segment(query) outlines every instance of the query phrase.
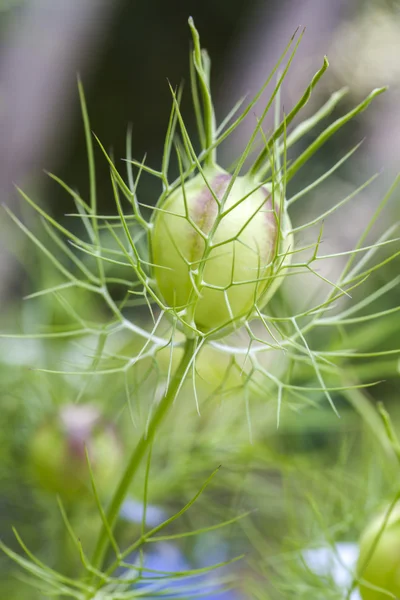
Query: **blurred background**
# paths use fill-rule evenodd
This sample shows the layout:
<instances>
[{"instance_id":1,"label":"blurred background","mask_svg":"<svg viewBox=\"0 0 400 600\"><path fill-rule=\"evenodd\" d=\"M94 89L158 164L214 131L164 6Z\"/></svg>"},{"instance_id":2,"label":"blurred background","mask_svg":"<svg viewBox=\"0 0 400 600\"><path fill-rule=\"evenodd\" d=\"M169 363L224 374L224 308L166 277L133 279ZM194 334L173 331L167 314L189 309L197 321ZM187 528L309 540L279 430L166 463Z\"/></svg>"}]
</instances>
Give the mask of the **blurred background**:
<instances>
[{"instance_id":1,"label":"blurred background","mask_svg":"<svg viewBox=\"0 0 400 600\"><path fill-rule=\"evenodd\" d=\"M297 210L309 211L345 196L375 172L382 172L378 180L326 223L324 252L348 250L354 245L397 172L400 153L400 1L394 0L208 0L183 2L179 0L0 0L0 198L29 226L32 218L14 188L17 183L61 222L72 207L67 193L48 179L45 170L53 172L84 196L88 196L87 156L77 89L77 73L84 85L92 128L123 170L127 126L132 125L134 157L158 169L171 106L169 85L187 81L182 108L190 132L195 130L189 90L189 59L190 35L187 20L191 14L212 59L212 88L218 121L241 96L256 94L298 25L307 29L282 93L282 105L289 111L327 55L331 66L301 117L312 114L335 90L347 86L351 89L332 114L334 119L361 101L374 88L388 84L389 90L331 140L291 185L290 194L306 186L365 137L361 150ZM200 424L188 410L175 415L186 431L171 416L175 448L170 449L170 437L161 440L155 458L154 508L170 514L202 484L205 475L225 459L227 470L200 508L183 524L187 529L204 527L207 520L258 508L258 517L230 533L182 546L171 570L202 565L214 547L217 562L254 547L242 569L252 574L240 598L341 598L340 588L329 574L320 586L314 572L290 557L309 539L314 539L316 547L356 541L365 519L393 492L393 460L371 434L371 427L378 427L370 410L379 399L391 408L397 424L398 378L397 357L381 360L373 376L386 381L368 394L369 404L360 420L355 396L349 404L342 401L343 417L340 424L329 410L289 411L280 431L276 431L274 407L263 402L269 390L255 391L254 420L258 427L250 444L247 427L242 431L245 406L235 380L229 382L223 407L207 404ZM41 484L51 478L51 464L40 480L33 478L27 460L35 430L46 428L56 412L78 397L97 409L82 416L62 413L55 418L68 423L87 419L87 432L98 426L113 449L117 465L131 439L130 427L120 423L125 404L124 382L92 380L86 388L60 376L49 377L30 371L31 366L73 361L75 347L1 339L0 409L3 413L0 438L0 538L16 548L9 524L15 524L41 556L58 567L63 561L74 574L73 550L62 540L64 530L53 495L41 494ZM46 322L66 323L66 316L45 304L21 303L20 298L36 289L46 270L3 212L0 217L0 328L14 324L23 330L31 324ZM353 334L357 348L396 348L400 327L398 318L382 327ZM21 578L8 577L9 562L0 558L0 598L42 599L42 591L32 591ZM115 213L107 164L96 149L100 213ZM238 156L255 122L253 114L221 150L220 161L226 167ZM218 365L204 375L204 399L221 384L218 359L205 357L205 363ZM377 274L367 290L378 289L399 272L398 259ZM129 539L141 521L134 489L124 535ZM393 201L375 231L375 238L399 217L399 202ZM93 532L86 503L70 516L86 528L82 533L90 541ZM158 182L149 177L140 191L145 203L154 204L159 194ZM382 310L400 303L398 284L382 301ZM98 307L79 295L74 306L95 315ZM57 443L45 429L35 448L54 448ZM374 370L368 361L350 372L363 380ZM156 383L139 372L146 393L149 398ZM294 583L291 589L286 577L303 580L303 597ZM294 523L295 506L305 511L303 523ZM226 442L234 429L238 445ZM308 144L320 131L305 136ZM274 559L285 550L285 561ZM282 489L288 493L282 506ZM61 493L57 483L51 493ZM342 493L344 484L352 493ZM317 520L319 509L325 518Z\"/></svg>"}]
</instances>

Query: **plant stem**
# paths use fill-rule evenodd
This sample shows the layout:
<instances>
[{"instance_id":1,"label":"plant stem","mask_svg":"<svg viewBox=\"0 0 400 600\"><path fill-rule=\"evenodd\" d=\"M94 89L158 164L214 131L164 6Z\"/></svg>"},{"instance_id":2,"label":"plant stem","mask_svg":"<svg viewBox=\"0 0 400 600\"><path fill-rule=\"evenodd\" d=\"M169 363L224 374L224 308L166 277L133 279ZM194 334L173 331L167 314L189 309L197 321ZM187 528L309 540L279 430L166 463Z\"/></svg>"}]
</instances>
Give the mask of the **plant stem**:
<instances>
[{"instance_id":1,"label":"plant stem","mask_svg":"<svg viewBox=\"0 0 400 600\"><path fill-rule=\"evenodd\" d=\"M112 531L114 527L122 505L125 499L133 479L139 467L146 452L151 445L158 428L167 414L179 390L182 379L186 375L196 349L196 339L187 339L185 344L184 353L180 363L175 373L172 378L165 395L158 405L151 418L146 431L142 435L133 451L127 466L110 504L106 515L109 528ZM107 530L103 523L98 539L92 559L92 566L96 569L101 569L110 542Z\"/></svg>"}]
</instances>

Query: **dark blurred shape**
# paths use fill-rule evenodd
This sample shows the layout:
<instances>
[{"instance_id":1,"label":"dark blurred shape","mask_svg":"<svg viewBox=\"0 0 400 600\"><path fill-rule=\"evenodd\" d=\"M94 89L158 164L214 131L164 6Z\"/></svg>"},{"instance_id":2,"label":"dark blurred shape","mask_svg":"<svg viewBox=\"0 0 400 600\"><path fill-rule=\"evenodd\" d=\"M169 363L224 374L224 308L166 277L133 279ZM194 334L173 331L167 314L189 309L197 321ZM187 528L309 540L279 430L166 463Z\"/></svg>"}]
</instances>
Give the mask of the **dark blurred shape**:
<instances>
[{"instance_id":1,"label":"dark blurred shape","mask_svg":"<svg viewBox=\"0 0 400 600\"><path fill-rule=\"evenodd\" d=\"M20 184L33 175L37 178L45 165L49 169L63 153L66 130L71 125L72 110L77 105L70 100L76 93L76 78L78 70L84 75L92 65L101 46L118 3L105 0L81 0L75 3L68 0L31 0L25 3L19 3L3 16L3 26L0 56L0 194L2 203L15 203L14 183ZM0 299L4 290L9 288L13 266L8 256L0 245Z\"/></svg>"},{"instance_id":2,"label":"dark blurred shape","mask_svg":"<svg viewBox=\"0 0 400 600\"><path fill-rule=\"evenodd\" d=\"M54 163L54 156L60 153L60 144L70 123L72 103L71 96L76 94L76 71L86 72L92 65L98 50L104 42L104 37L118 2L103 0L81 0L75 3L68 0L32 0L16 8L8 17L10 22L7 33L3 37L0 60L0 90L2 101L0 112L1 134L0 186L3 200L7 200L12 190L12 182L20 182L28 175L42 170L45 163L45 156L51 154Z\"/></svg>"},{"instance_id":3,"label":"dark blurred shape","mask_svg":"<svg viewBox=\"0 0 400 600\"><path fill-rule=\"evenodd\" d=\"M300 0L296 2L285 0L281 2L260 2L256 5L241 29L237 43L226 65L225 84L221 98L225 113L229 110L234 102L244 94L248 94L250 98L255 95L271 72L285 47L297 29L306 31L295 57L293 65L283 87L281 102L287 112L291 109L316 71L321 66L324 56L327 52L332 33L339 24L345 13L346 2L342 0ZM235 144L230 143L225 151L227 163L235 159L238 150L250 136L257 122L252 113L244 126L234 134ZM265 129L273 127L273 111L271 110L265 122ZM265 97L275 85L277 79L273 79ZM266 104L261 102L257 112L258 116Z\"/></svg>"}]
</instances>

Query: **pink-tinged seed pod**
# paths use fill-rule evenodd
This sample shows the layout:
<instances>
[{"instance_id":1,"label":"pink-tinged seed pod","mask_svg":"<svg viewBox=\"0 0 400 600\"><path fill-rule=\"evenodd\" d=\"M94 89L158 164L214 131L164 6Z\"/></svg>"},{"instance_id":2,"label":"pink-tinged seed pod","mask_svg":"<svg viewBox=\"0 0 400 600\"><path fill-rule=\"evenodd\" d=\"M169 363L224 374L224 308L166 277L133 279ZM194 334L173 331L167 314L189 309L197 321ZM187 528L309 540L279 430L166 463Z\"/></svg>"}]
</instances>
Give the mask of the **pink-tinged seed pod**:
<instances>
[{"instance_id":1,"label":"pink-tinged seed pod","mask_svg":"<svg viewBox=\"0 0 400 600\"><path fill-rule=\"evenodd\" d=\"M90 475L86 455L87 450L97 490L100 496L105 496L114 485L123 466L123 455L122 446L113 426L102 418L97 408L92 405L65 405L51 418L45 421L34 434L31 444L29 458L35 480L44 490L60 495L64 501L81 500L90 497L92 492Z\"/></svg>"},{"instance_id":2,"label":"pink-tinged seed pod","mask_svg":"<svg viewBox=\"0 0 400 600\"><path fill-rule=\"evenodd\" d=\"M167 304L175 308L183 321L204 333L214 332L223 335L230 329L237 327L253 312L256 302L260 309L276 289L278 280L271 278L272 263L278 252L282 252L282 244L288 244L288 238L283 232L289 229L287 215L281 221L281 232L279 236L279 223L280 202L278 194L269 183L261 187L248 177L237 177L225 200L224 196L233 178L230 174L218 168L206 171L207 185L202 174L198 174L173 192L162 205L155 218L152 240L152 259L155 277L160 291ZM209 250L200 232L204 232L211 244ZM225 214L218 223L218 216L220 211ZM219 205L224 198L224 205L222 210Z\"/></svg>"}]
</instances>

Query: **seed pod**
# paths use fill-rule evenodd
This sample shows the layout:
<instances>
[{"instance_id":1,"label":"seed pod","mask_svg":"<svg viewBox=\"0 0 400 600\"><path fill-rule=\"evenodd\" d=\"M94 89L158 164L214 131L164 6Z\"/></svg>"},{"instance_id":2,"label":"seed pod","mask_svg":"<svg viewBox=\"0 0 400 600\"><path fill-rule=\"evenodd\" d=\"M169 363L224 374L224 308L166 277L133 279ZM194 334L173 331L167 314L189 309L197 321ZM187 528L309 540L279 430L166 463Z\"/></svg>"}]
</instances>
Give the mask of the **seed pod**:
<instances>
[{"instance_id":1,"label":"seed pod","mask_svg":"<svg viewBox=\"0 0 400 600\"><path fill-rule=\"evenodd\" d=\"M397 505L391 513L385 526L387 510L382 513L372 521L363 534L360 541L360 553L358 563L358 575L365 584L360 584L360 592L363 600L385 600L390 597L400 597L400 505Z\"/></svg>"},{"instance_id":2,"label":"seed pod","mask_svg":"<svg viewBox=\"0 0 400 600\"><path fill-rule=\"evenodd\" d=\"M111 424L103 420L97 408L92 405L66 405L55 415L44 423L36 432L32 440L30 451L30 458L33 474L43 489L50 492L59 494L65 501L88 498L91 491L91 480L86 455L87 450L97 490L100 495L106 495L108 490L111 489L122 466L122 447Z\"/></svg>"},{"instance_id":3,"label":"seed pod","mask_svg":"<svg viewBox=\"0 0 400 600\"><path fill-rule=\"evenodd\" d=\"M225 334L227 330L239 326L254 310L256 304L261 308L276 290L278 280L271 276L274 259L288 241L283 232L290 228L287 216L283 215L279 226L280 199L277 193L270 184L261 186L246 176L237 178L226 196L233 176L217 167L205 172L208 186L202 174L198 174L177 189L169 196L156 214L152 238L152 248L155 277L161 294L168 305L174 307L184 322L204 333Z\"/></svg>"}]
</instances>

